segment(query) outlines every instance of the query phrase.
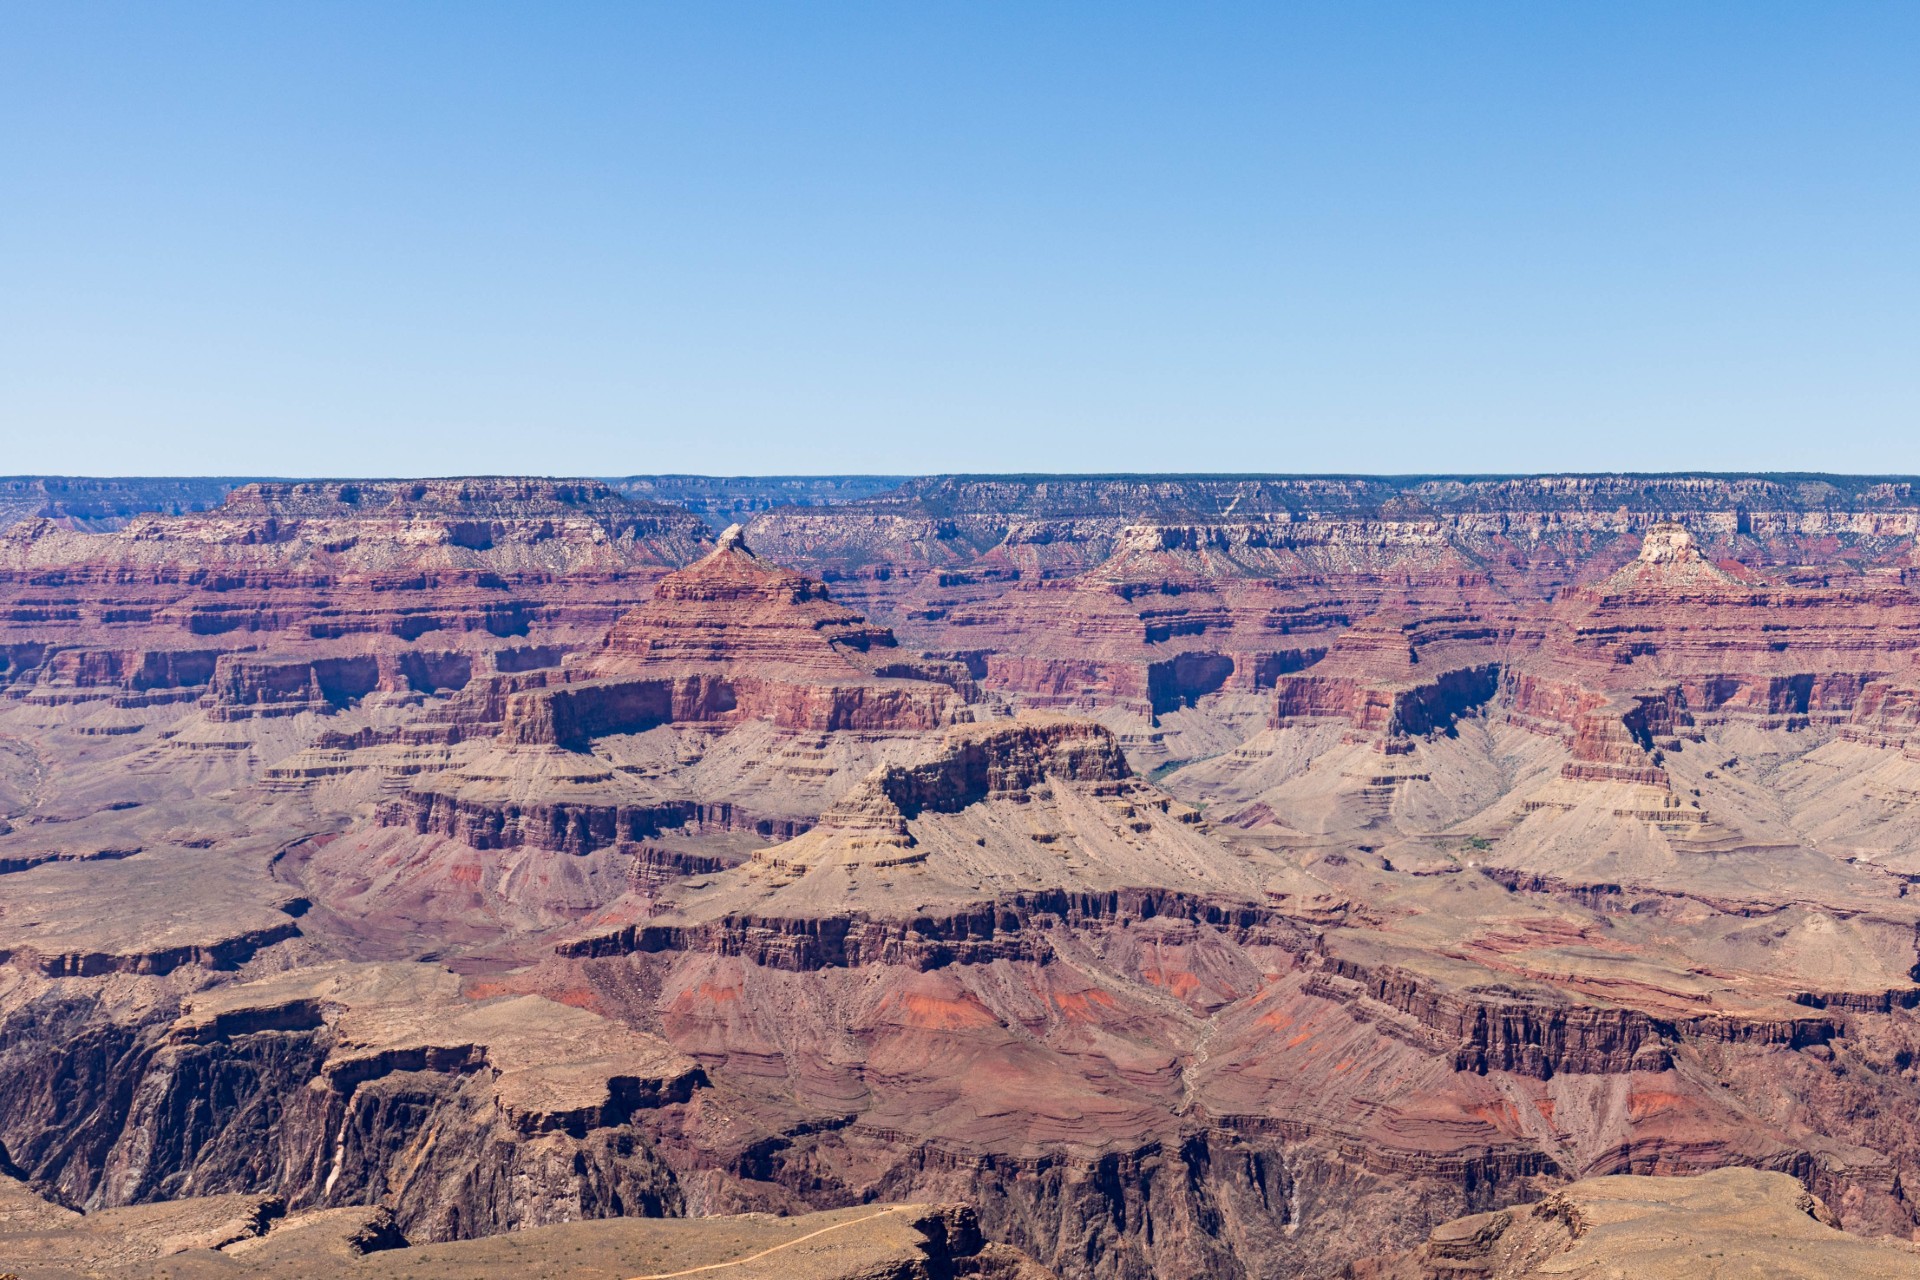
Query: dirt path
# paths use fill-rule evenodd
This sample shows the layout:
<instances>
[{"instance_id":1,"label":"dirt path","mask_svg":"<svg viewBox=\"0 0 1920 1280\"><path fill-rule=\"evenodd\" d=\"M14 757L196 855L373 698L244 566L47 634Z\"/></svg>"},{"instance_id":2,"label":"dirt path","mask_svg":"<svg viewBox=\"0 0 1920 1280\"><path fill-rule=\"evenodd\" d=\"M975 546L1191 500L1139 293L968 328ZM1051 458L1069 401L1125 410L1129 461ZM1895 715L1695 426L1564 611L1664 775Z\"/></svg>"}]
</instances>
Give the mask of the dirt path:
<instances>
[{"instance_id":1,"label":"dirt path","mask_svg":"<svg viewBox=\"0 0 1920 1280\"><path fill-rule=\"evenodd\" d=\"M678 1277L691 1276L755 1262L786 1249L826 1234L903 1211L899 1205L858 1218L828 1226L745 1257L664 1273L653 1273L629 1278L632 1280L673 1280Z\"/></svg>"}]
</instances>

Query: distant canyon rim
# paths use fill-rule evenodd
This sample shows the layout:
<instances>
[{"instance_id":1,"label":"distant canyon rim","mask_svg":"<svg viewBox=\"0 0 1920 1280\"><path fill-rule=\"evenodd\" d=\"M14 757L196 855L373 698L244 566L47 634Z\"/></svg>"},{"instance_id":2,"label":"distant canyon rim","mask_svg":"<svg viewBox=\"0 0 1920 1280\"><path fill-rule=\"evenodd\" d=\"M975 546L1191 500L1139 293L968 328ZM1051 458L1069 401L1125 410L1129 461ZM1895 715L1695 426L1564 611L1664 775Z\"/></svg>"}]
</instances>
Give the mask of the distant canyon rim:
<instances>
[{"instance_id":1,"label":"distant canyon rim","mask_svg":"<svg viewBox=\"0 0 1920 1280\"><path fill-rule=\"evenodd\" d=\"M1730 1247L1727 1275L1920 1276L1920 478L1625 474L1512 477L1021 476L331 480L0 478L0 1151L0 1268L28 1277L561 1274L1130 1280L1685 1275L1698 1240Z\"/></svg>"}]
</instances>

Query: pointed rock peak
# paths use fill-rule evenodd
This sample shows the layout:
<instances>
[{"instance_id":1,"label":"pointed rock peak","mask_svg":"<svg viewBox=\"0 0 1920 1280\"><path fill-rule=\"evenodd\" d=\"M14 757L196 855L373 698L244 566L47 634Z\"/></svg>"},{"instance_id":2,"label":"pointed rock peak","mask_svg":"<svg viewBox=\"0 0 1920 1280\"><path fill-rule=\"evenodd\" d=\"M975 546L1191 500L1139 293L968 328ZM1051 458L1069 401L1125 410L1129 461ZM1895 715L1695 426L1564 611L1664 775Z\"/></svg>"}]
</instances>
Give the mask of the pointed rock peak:
<instances>
[{"instance_id":1,"label":"pointed rock peak","mask_svg":"<svg viewBox=\"0 0 1920 1280\"><path fill-rule=\"evenodd\" d=\"M1702 562L1704 558L1694 538L1685 527L1675 522L1661 522L1653 525L1646 531L1638 559L1643 564L1673 564Z\"/></svg>"},{"instance_id":2,"label":"pointed rock peak","mask_svg":"<svg viewBox=\"0 0 1920 1280\"><path fill-rule=\"evenodd\" d=\"M734 523L722 532L717 541L714 554L733 552L756 558L745 540L745 525Z\"/></svg>"}]
</instances>

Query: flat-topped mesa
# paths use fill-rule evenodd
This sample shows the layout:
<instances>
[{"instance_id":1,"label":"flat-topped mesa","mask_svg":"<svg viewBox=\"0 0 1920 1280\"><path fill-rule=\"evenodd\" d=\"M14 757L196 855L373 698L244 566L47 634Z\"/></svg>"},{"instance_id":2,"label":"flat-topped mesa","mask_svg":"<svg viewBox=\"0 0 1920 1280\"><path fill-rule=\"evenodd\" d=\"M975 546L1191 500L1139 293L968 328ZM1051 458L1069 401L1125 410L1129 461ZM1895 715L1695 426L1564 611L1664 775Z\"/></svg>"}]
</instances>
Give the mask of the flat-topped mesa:
<instances>
[{"instance_id":1,"label":"flat-topped mesa","mask_svg":"<svg viewBox=\"0 0 1920 1280\"><path fill-rule=\"evenodd\" d=\"M952 812L994 796L1017 796L1043 784L1049 778L1082 783L1119 783L1134 777L1114 734L1094 722L1046 717L960 728L949 734L944 751L937 758L921 764L883 766L871 780L878 791L910 819L924 811Z\"/></svg>"},{"instance_id":2,"label":"flat-topped mesa","mask_svg":"<svg viewBox=\"0 0 1920 1280\"><path fill-rule=\"evenodd\" d=\"M811 840L802 836L801 848L824 843L849 851L914 845L907 823L925 813L956 813L982 801L997 799L1024 802L1049 780L1101 784L1114 791L1134 777L1116 738L1108 729L1094 722L1043 716L952 729L932 758L915 763L882 765L823 813ZM775 861L790 861L808 856L797 849Z\"/></svg>"},{"instance_id":3,"label":"flat-topped mesa","mask_svg":"<svg viewBox=\"0 0 1920 1280\"><path fill-rule=\"evenodd\" d=\"M394 515L485 514L517 516L565 508L602 514L627 510L635 514L672 514L676 509L660 503L629 500L608 484L595 480L536 477L450 477L421 479L258 482L235 487L219 508L230 515L252 514L302 519L377 518Z\"/></svg>"},{"instance_id":4,"label":"flat-topped mesa","mask_svg":"<svg viewBox=\"0 0 1920 1280\"><path fill-rule=\"evenodd\" d=\"M237 482L231 478L213 477L82 477L19 476L0 478L0 528L28 519L49 519L72 529L113 529L126 519L143 512L197 510L218 504Z\"/></svg>"},{"instance_id":5,"label":"flat-topped mesa","mask_svg":"<svg viewBox=\"0 0 1920 1280\"><path fill-rule=\"evenodd\" d=\"M1568 780L1626 782L1661 788L1669 787L1669 777L1656 761L1646 729L1646 708L1638 701L1632 710L1624 712L1617 706L1580 716L1576 722L1571 752L1572 758L1562 766L1562 776Z\"/></svg>"},{"instance_id":6,"label":"flat-topped mesa","mask_svg":"<svg viewBox=\"0 0 1920 1280\"><path fill-rule=\"evenodd\" d=\"M900 654L892 633L831 600L822 582L757 559L735 525L707 557L660 580L652 600L625 615L564 685L517 694L508 700L503 736L511 744L582 748L595 737L641 731L661 724L695 722L727 724L762 718L790 730L922 731L969 719L970 682L959 665Z\"/></svg>"},{"instance_id":7,"label":"flat-topped mesa","mask_svg":"<svg viewBox=\"0 0 1920 1280\"><path fill-rule=\"evenodd\" d=\"M456 476L446 477L351 480L307 480L253 483L237 486L223 504L234 509L249 507L284 515L330 515L345 506L373 516L385 508L405 508L413 512L493 510L518 512L537 507L568 506L585 510L629 508L637 512L673 512L678 508L642 499L630 499L602 480L572 477L512 476Z\"/></svg>"},{"instance_id":8,"label":"flat-topped mesa","mask_svg":"<svg viewBox=\"0 0 1920 1280\"><path fill-rule=\"evenodd\" d=\"M755 852L752 872L715 888L716 900L693 914L748 907L769 912L807 910L828 902L890 912L903 904L976 900L984 893L1150 885L1254 895L1258 887L1199 833L1199 814L1133 775L1114 733L1099 723L1041 715L955 728L923 759L883 764L823 813L817 826L785 843ZM842 882L860 868L914 867L899 884Z\"/></svg>"},{"instance_id":9,"label":"flat-topped mesa","mask_svg":"<svg viewBox=\"0 0 1920 1280\"><path fill-rule=\"evenodd\" d=\"M1275 727L1320 719L1346 719L1355 735L1377 736L1383 743L1447 730L1495 696L1518 623L1511 617L1491 617L1459 611L1425 617L1389 610L1356 623L1337 639L1327 656L1303 673L1284 673L1275 677L1271 724Z\"/></svg>"}]
</instances>

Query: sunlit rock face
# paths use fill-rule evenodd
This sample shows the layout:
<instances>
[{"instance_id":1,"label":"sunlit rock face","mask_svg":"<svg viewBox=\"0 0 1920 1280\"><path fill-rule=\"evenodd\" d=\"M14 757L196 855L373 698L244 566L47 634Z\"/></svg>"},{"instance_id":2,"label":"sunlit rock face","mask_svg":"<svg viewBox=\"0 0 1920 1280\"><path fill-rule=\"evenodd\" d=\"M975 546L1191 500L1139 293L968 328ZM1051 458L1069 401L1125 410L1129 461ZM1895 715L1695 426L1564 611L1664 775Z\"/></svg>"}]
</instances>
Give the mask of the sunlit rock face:
<instances>
[{"instance_id":1,"label":"sunlit rock face","mask_svg":"<svg viewBox=\"0 0 1920 1280\"><path fill-rule=\"evenodd\" d=\"M1644 536L1638 559L1644 563L1654 564L1698 561L1703 558L1694 537L1679 523L1664 522L1651 527Z\"/></svg>"},{"instance_id":2,"label":"sunlit rock face","mask_svg":"<svg viewBox=\"0 0 1920 1280\"><path fill-rule=\"evenodd\" d=\"M79 1258L117 1232L141 1272L319 1249L346 1272L467 1241L571 1264L609 1218L726 1221L736 1243L803 1214L895 1214L820 1222L866 1249L852 1273L1098 1278L1510 1274L1523 1253L1560 1267L1642 1265L1606 1241L1719 1239L1742 1221L1853 1266L1841 1244L1920 1228L1907 1188L1920 1167L1920 906L1920 629L1913 496L1905 483L1722 478L1340 479L1073 477L921 480L833 505L765 510L727 531L590 481L484 480L256 484L206 512L19 520L0 538L0 1258L18 1221ZM705 1235L690 1268L734 1248Z\"/></svg>"}]
</instances>

